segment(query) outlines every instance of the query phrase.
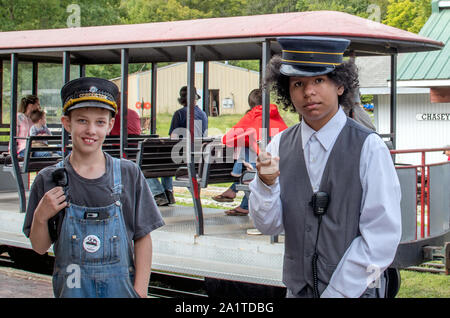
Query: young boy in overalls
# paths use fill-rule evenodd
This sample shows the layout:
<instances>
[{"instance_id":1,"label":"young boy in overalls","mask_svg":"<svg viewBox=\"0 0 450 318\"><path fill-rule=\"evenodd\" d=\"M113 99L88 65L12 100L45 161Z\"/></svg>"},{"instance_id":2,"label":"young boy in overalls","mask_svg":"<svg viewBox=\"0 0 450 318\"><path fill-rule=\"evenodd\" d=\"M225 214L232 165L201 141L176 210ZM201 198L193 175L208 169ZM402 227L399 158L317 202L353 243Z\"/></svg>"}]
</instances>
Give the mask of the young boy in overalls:
<instances>
[{"instance_id":1,"label":"young boy in overalls","mask_svg":"<svg viewBox=\"0 0 450 318\"><path fill-rule=\"evenodd\" d=\"M267 80L274 86L281 102L288 108L302 115L302 121L274 136L264 152L259 153L256 165L258 175L250 184L250 215L256 227L264 234L276 235L285 232L285 249L283 269L283 281L287 287L287 296L299 298L316 297L355 297L376 298L386 296L387 269L393 260L401 237L400 184L388 149L383 141L377 134L346 116L344 110L354 106L354 93L358 86L358 76L353 64L344 62L343 55L351 41L345 39L312 37L277 38L282 50L282 56L273 57L269 64Z\"/></svg>"},{"instance_id":2,"label":"young boy in overalls","mask_svg":"<svg viewBox=\"0 0 450 318\"><path fill-rule=\"evenodd\" d=\"M55 166L45 168L37 176L32 186L24 226L24 232L30 239L33 249L40 254L45 254L54 240L55 263L53 277L53 288L55 297L146 297L151 268L152 244L150 232L164 225L161 215L139 167L131 161L114 158L102 151L102 144L113 126L117 108L118 88L113 82L99 78L80 78L66 83L61 91L63 107L62 125L71 135L73 148L71 154ZM51 235L52 221L58 215L56 239Z\"/></svg>"}]
</instances>

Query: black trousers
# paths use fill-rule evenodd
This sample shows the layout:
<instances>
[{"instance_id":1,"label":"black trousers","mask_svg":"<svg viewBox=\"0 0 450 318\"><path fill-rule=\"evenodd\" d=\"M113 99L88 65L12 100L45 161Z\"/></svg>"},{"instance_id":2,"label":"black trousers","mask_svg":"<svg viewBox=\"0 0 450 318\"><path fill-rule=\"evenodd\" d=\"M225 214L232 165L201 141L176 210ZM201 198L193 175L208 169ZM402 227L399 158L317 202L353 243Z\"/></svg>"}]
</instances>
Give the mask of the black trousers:
<instances>
[{"instance_id":1,"label":"black trousers","mask_svg":"<svg viewBox=\"0 0 450 318\"><path fill-rule=\"evenodd\" d=\"M379 284L374 284L378 286L372 288L368 287L359 298L386 298L386 293L388 282L388 276L385 271L380 275ZM295 295L291 290L287 289L286 298L313 298L313 290L312 286L307 285Z\"/></svg>"}]
</instances>

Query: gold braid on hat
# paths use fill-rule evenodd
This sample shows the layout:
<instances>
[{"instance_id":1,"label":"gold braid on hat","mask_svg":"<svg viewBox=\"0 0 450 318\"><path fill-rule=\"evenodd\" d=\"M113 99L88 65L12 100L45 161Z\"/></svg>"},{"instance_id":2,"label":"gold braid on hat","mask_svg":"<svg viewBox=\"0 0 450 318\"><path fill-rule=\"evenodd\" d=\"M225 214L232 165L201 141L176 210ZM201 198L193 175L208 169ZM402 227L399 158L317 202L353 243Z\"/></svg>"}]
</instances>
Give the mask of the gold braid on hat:
<instances>
[{"instance_id":1,"label":"gold braid on hat","mask_svg":"<svg viewBox=\"0 0 450 318\"><path fill-rule=\"evenodd\" d=\"M80 94L81 97L76 98L72 98L67 101L66 102L63 107L63 113L65 113L67 109L75 104L85 101L98 101L109 105L113 107L115 112L117 113L118 108L116 103L106 98L106 96L101 94L94 94L91 93L87 94ZM84 96L81 95L86 95Z\"/></svg>"}]
</instances>

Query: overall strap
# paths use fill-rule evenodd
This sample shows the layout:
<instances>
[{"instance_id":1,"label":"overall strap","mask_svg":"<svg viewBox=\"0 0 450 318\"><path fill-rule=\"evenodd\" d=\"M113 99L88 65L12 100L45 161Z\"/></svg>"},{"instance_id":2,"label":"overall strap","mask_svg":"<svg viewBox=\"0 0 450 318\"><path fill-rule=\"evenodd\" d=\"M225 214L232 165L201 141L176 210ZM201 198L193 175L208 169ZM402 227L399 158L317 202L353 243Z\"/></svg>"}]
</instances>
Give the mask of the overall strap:
<instances>
[{"instance_id":1,"label":"overall strap","mask_svg":"<svg viewBox=\"0 0 450 318\"><path fill-rule=\"evenodd\" d=\"M113 157L112 159L113 161L113 183L114 181L113 190L113 195L118 195L119 198L122 191L121 173L120 162L121 160Z\"/></svg>"},{"instance_id":2,"label":"overall strap","mask_svg":"<svg viewBox=\"0 0 450 318\"><path fill-rule=\"evenodd\" d=\"M56 168L63 168L64 166L64 159L60 161L56 164Z\"/></svg>"},{"instance_id":3,"label":"overall strap","mask_svg":"<svg viewBox=\"0 0 450 318\"><path fill-rule=\"evenodd\" d=\"M56 165L56 169L59 169L64 168L64 159L65 161L64 157L63 160L59 161ZM64 188L65 195L67 196L67 202L71 201L70 200L68 193L69 193L68 188L69 190L69 185L67 184ZM65 172L66 176L67 178L67 172Z\"/></svg>"}]
</instances>

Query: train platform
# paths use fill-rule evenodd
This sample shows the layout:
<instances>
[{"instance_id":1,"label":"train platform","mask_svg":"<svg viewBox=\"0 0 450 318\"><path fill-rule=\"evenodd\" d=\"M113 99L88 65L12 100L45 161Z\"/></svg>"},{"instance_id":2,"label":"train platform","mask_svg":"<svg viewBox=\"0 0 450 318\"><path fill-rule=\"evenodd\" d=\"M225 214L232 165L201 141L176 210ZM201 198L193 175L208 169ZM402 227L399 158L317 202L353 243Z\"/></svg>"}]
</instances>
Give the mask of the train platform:
<instances>
[{"instance_id":1,"label":"train platform","mask_svg":"<svg viewBox=\"0 0 450 318\"><path fill-rule=\"evenodd\" d=\"M253 224L248 216L226 216L223 209L203 208L204 216L205 234L201 236L196 236L193 207L176 205L167 207L159 207L166 225L152 232L153 250L152 270L178 274L212 278L276 286L284 286L281 280L284 245L281 237L280 243L270 243L270 236L262 235L248 235L247 230L253 228ZM25 248L31 248L31 244L21 231L25 214L19 212L18 193L4 192L0 194L0 245L10 245ZM52 253L51 247L48 253Z\"/></svg>"},{"instance_id":2,"label":"train platform","mask_svg":"<svg viewBox=\"0 0 450 318\"><path fill-rule=\"evenodd\" d=\"M0 294L0 298L53 298L52 280L51 276L33 273L13 268L0 266L0 279L1 283Z\"/></svg>"}]
</instances>

